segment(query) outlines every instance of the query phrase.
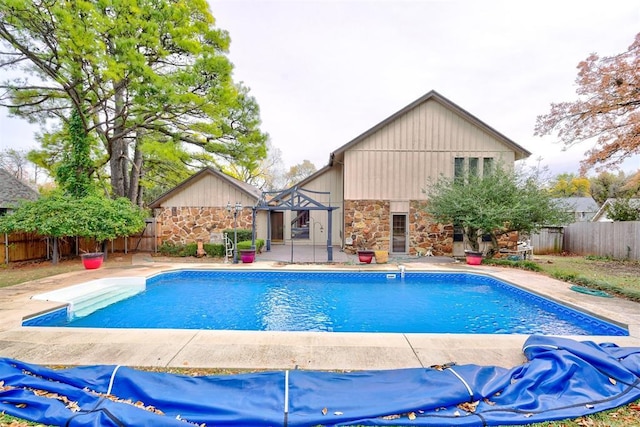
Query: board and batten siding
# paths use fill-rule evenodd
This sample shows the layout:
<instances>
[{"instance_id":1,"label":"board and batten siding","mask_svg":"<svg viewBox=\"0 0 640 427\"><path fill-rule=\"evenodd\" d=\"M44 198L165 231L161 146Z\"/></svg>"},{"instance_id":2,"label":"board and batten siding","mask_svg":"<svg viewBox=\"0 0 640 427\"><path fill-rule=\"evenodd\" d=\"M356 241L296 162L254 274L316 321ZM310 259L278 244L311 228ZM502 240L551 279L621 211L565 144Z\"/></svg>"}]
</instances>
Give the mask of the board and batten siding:
<instances>
[{"instance_id":1,"label":"board and batten siding","mask_svg":"<svg viewBox=\"0 0 640 427\"><path fill-rule=\"evenodd\" d=\"M167 207L225 207L229 202L233 206L236 202L240 202L244 207L253 207L256 203L256 199L249 196L248 194L237 187L211 174L204 174L202 177L174 195L168 197L162 202L162 206Z\"/></svg>"},{"instance_id":2,"label":"board and batten siding","mask_svg":"<svg viewBox=\"0 0 640 427\"><path fill-rule=\"evenodd\" d=\"M515 153L502 142L438 102L431 100L420 105L393 121L347 150L344 156L344 200L418 200L427 198L423 191L430 179L436 179L442 175L450 177L454 174L454 157L463 157L494 158L496 162L511 164L515 161Z\"/></svg>"},{"instance_id":3,"label":"board and batten siding","mask_svg":"<svg viewBox=\"0 0 640 427\"><path fill-rule=\"evenodd\" d=\"M324 192L329 192L330 194L305 193L310 197L326 206L339 207L332 212L332 245L342 245L342 241L344 217L344 206L342 172L342 166L338 164L322 173L303 183L299 188L306 190ZM309 228L309 237L308 241L303 239L296 239L295 244L312 244L321 245L326 242L327 236L328 216L326 210L310 210L311 225ZM285 241L290 241L291 231L291 219L296 216L289 211L285 211L284 231ZM320 233L320 226L316 224L321 224L324 231Z\"/></svg>"}]
</instances>

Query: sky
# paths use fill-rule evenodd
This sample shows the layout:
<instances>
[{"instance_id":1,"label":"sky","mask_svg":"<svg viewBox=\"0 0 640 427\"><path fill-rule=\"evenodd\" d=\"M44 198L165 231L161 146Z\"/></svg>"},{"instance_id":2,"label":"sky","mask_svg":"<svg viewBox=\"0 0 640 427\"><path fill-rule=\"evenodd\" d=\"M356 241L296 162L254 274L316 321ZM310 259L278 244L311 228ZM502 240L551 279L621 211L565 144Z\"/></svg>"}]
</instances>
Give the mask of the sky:
<instances>
[{"instance_id":1,"label":"sky","mask_svg":"<svg viewBox=\"0 0 640 427\"><path fill-rule=\"evenodd\" d=\"M309 160L319 168L327 164L330 153L431 90L436 91L531 152L529 165L548 166L552 173L577 173L580 161L591 145L583 143L565 151L554 136L538 137L533 135L536 117L548 113L551 103L575 100L577 65L591 53L609 56L625 51L640 30L640 3L636 0L495 1L309 0L208 0L218 28L229 31L231 44L228 56L234 65L234 78L249 87L261 110L262 130L270 135L271 144L282 151L282 159L286 167ZM33 135L37 128L20 120L6 118L6 111L0 111L0 148L36 148ZM640 158L635 158L623 165L626 171L640 170Z\"/></svg>"}]
</instances>

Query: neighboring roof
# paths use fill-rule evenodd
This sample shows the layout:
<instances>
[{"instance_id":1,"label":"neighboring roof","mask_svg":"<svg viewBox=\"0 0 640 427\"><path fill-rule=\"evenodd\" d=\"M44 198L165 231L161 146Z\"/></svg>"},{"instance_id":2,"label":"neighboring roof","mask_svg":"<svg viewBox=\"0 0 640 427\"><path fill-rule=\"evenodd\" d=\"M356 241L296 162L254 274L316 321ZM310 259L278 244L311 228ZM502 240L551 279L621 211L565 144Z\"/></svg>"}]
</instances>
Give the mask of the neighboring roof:
<instances>
[{"instance_id":1,"label":"neighboring roof","mask_svg":"<svg viewBox=\"0 0 640 427\"><path fill-rule=\"evenodd\" d=\"M617 200L616 198L608 198L603 204L594 216L591 221L594 222L601 221L602 217L607 218L607 210L609 206ZM629 206L640 209L640 198L630 198L629 201Z\"/></svg>"},{"instance_id":2,"label":"neighboring roof","mask_svg":"<svg viewBox=\"0 0 640 427\"><path fill-rule=\"evenodd\" d=\"M502 134L457 105L433 90L416 100L360 135L331 153L330 165L336 156L340 155L353 146L379 130L416 107L430 100L437 102L456 113L502 142L509 147L515 152L515 160L520 160L529 157L532 153L527 150Z\"/></svg>"},{"instance_id":3,"label":"neighboring roof","mask_svg":"<svg viewBox=\"0 0 640 427\"><path fill-rule=\"evenodd\" d=\"M39 196L38 192L17 178L9 172L2 168L0 168L0 208L12 208L21 200L36 200Z\"/></svg>"},{"instance_id":4,"label":"neighboring roof","mask_svg":"<svg viewBox=\"0 0 640 427\"><path fill-rule=\"evenodd\" d=\"M596 212L600 209L597 203L592 197L567 197L563 198L556 198L552 200L566 206L572 208L572 212Z\"/></svg>"},{"instance_id":5,"label":"neighboring roof","mask_svg":"<svg viewBox=\"0 0 640 427\"><path fill-rule=\"evenodd\" d=\"M193 182L199 179L202 175L209 174L226 181L251 197L257 200L261 197L261 191L257 188L245 182L239 180L211 167L208 167L201 170L182 182L172 189L168 191L149 204L149 208L155 208L160 206L163 201L186 188Z\"/></svg>"}]
</instances>

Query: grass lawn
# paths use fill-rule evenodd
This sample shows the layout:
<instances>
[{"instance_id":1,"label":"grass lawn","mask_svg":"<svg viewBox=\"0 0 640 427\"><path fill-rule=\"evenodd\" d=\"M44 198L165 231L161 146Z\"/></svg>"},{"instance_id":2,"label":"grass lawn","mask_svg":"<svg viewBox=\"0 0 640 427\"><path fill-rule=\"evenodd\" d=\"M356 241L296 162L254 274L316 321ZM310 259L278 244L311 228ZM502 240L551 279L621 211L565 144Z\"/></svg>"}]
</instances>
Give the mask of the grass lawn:
<instances>
[{"instance_id":1,"label":"grass lawn","mask_svg":"<svg viewBox=\"0 0 640 427\"><path fill-rule=\"evenodd\" d=\"M545 274L558 278L578 278L577 283L586 286L591 286L634 299L634 295L640 295L640 261L619 261L601 258L590 258L578 256L546 256L534 256L534 261L542 270L541 274ZM640 400L629 405L589 416L566 421L531 424L536 427L640 427ZM79 270L83 268L79 259L60 262L57 266L52 266L50 262L6 266L0 263L0 287L9 286L58 274ZM0 427L21 427L39 425L35 423L30 423L0 414ZM130 263L130 256L117 255L112 255L102 268L108 268ZM222 374L220 371L200 371L182 370L178 373L195 375ZM223 373L234 373L232 370ZM184 258L177 262L185 262Z\"/></svg>"}]
</instances>

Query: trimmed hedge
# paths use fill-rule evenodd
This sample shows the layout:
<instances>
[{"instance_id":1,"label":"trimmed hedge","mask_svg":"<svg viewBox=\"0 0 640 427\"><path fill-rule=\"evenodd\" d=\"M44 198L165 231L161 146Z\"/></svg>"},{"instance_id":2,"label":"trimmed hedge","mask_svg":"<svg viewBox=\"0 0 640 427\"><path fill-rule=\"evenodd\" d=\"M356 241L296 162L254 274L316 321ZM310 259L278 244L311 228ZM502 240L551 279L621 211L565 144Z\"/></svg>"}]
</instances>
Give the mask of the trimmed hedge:
<instances>
[{"instance_id":1,"label":"trimmed hedge","mask_svg":"<svg viewBox=\"0 0 640 427\"><path fill-rule=\"evenodd\" d=\"M191 256L195 257L197 253L197 243L183 244L176 244L172 242L166 241L159 246L158 251L163 255L169 256L186 257Z\"/></svg>"},{"instance_id":2,"label":"trimmed hedge","mask_svg":"<svg viewBox=\"0 0 640 427\"><path fill-rule=\"evenodd\" d=\"M245 241L251 241L252 239L252 230L250 229L237 229L237 240L238 242ZM225 229L222 233L226 233L228 237L232 240L233 240L234 236L234 230L232 229Z\"/></svg>"},{"instance_id":3,"label":"trimmed hedge","mask_svg":"<svg viewBox=\"0 0 640 427\"><path fill-rule=\"evenodd\" d=\"M158 250L162 255L177 257L193 257L197 256L197 243L181 244L177 244L167 241L161 244ZM225 245L223 244L204 243L203 248L208 257L223 258L225 255ZM247 240L238 241L237 248L238 250L245 249L251 249L252 245L251 238L251 230L249 230L249 239ZM262 239L256 239L256 252L260 253L266 242Z\"/></svg>"},{"instance_id":4,"label":"trimmed hedge","mask_svg":"<svg viewBox=\"0 0 640 427\"><path fill-rule=\"evenodd\" d=\"M250 240L245 240L243 241L238 241L237 248L238 250L247 249L251 249L252 245L252 241ZM255 244L256 251L257 253L261 252L262 248L264 247L265 243L263 239L256 239Z\"/></svg>"}]
</instances>

